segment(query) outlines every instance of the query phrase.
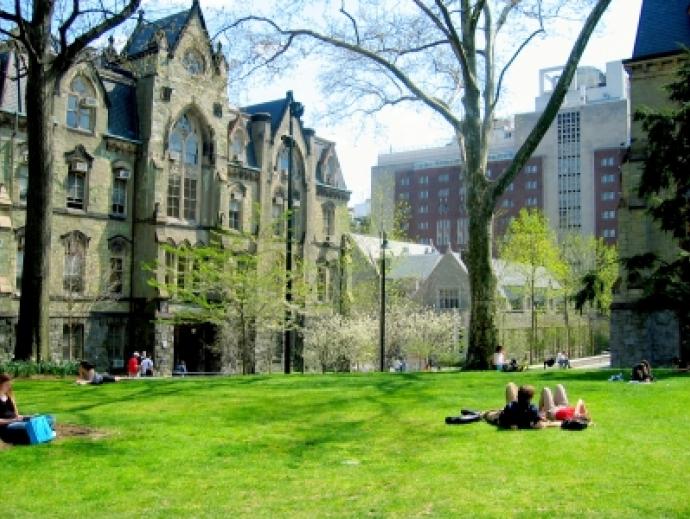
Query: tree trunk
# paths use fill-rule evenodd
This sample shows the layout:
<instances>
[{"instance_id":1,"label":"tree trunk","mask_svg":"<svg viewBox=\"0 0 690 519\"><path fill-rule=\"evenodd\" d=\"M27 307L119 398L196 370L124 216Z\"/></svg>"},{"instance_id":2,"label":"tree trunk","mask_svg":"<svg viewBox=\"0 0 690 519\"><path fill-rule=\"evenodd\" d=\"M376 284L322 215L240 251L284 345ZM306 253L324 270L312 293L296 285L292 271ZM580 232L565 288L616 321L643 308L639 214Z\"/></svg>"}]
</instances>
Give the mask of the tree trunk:
<instances>
[{"instance_id":1,"label":"tree trunk","mask_svg":"<svg viewBox=\"0 0 690 519\"><path fill-rule=\"evenodd\" d=\"M491 224L491 213L470 209L470 227L469 231L470 245L468 253L468 264L471 300L470 311L469 340L466 367L473 369L488 369L490 357L497 344L497 332L494 322L496 282L492 268L491 255L491 233L489 228Z\"/></svg>"},{"instance_id":2,"label":"tree trunk","mask_svg":"<svg viewBox=\"0 0 690 519\"><path fill-rule=\"evenodd\" d=\"M27 120L27 134L29 146L29 176L27 201L25 235L24 261L15 358L28 361L34 354L37 359L44 359L49 356L50 278L50 253L51 249L53 169L52 140L52 114L54 79L49 67L48 46L50 35L49 22L44 34L40 34L41 27L33 27L35 49L42 58L42 63L29 54L29 68L26 92Z\"/></svg>"}]
</instances>

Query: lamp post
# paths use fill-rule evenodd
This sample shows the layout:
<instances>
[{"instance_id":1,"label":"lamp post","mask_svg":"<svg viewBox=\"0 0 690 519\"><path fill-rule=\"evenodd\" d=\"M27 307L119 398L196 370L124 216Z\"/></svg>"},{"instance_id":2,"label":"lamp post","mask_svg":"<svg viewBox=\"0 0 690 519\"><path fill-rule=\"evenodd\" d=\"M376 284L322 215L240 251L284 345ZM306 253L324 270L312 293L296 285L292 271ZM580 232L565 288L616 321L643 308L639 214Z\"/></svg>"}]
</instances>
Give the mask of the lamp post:
<instances>
[{"instance_id":1,"label":"lamp post","mask_svg":"<svg viewBox=\"0 0 690 519\"><path fill-rule=\"evenodd\" d=\"M289 103L289 136L283 136L283 142L288 144L288 165L287 212L286 249L286 285L285 298L286 304L284 338L284 373L289 375L291 371L292 349L292 324L293 318L291 305L293 300L292 268L293 250L292 251L294 228L293 205L293 152L295 144L293 128L293 118L299 118L303 115L304 111L303 105L293 100L292 92L290 91L287 95Z\"/></svg>"},{"instance_id":2,"label":"lamp post","mask_svg":"<svg viewBox=\"0 0 690 519\"><path fill-rule=\"evenodd\" d=\"M380 371L385 372L385 329L386 307L386 272L385 251L388 244L385 231L381 231L381 256L380 279L380 321L379 338L380 360Z\"/></svg>"}]
</instances>

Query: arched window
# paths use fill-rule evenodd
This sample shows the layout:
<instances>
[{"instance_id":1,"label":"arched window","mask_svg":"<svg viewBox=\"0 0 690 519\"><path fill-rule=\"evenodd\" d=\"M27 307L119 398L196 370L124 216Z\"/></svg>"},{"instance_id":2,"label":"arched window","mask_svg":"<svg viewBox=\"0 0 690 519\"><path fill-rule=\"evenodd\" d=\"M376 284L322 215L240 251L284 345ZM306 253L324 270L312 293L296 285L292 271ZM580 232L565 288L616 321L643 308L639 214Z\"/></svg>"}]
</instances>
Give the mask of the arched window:
<instances>
[{"instance_id":1,"label":"arched window","mask_svg":"<svg viewBox=\"0 0 690 519\"><path fill-rule=\"evenodd\" d=\"M197 221L198 195L200 189L202 142L201 131L197 122L185 113L173 127L169 139L169 155L172 161L183 163L171 166L168 181L167 208L167 216L175 218L183 218L190 221Z\"/></svg>"},{"instance_id":2,"label":"arched window","mask_svg":"<svg viewBox=\"0 0 690 519\"><path fill-rule=\"evenodd\" d=\"M88 81L83 76L79 75L75 77L70 85L70 91L68 98L66 120L67 126L71 128L80 129L89 131L93 130L95 118L95 108L97 105L97 100L95 97L95 91Z\"/></svg>"},{"instance_id":3,"label":"arched window","mask_svg":"<svg viewBox=\"0 0 690 519\"><path fill-rule=\"evenodd\" d=\"M228 225L232 230L242 231L242 205L244 198L244 188L240 185L230 193L229 213L228 211L229 218Z\"/></svg>"},{"instance_id":4,"label":"arched window","mask_svg":"<svg viewBox=\"0 0 690 519\"><path fill-rule=\"evenodd\" d=\"M62 237L65 249L63 276L63 289L70 293L83 293L85 286L84 279L86 259L86 251L88 240L85 235L78 231L74 231Z\"/></svg>"},{"instance_id":5,"label":"arched window","mask_svg":"<svg viewBox=\"0 0 690 519\"><path fill-rule=\"evenodd\" d=\"M205 64L203 56L199 52L194 49L188 49L185 53L182 61L185 68L191 75L200 75L204 73L205 68Z\"/></svg>"}]
</instances>

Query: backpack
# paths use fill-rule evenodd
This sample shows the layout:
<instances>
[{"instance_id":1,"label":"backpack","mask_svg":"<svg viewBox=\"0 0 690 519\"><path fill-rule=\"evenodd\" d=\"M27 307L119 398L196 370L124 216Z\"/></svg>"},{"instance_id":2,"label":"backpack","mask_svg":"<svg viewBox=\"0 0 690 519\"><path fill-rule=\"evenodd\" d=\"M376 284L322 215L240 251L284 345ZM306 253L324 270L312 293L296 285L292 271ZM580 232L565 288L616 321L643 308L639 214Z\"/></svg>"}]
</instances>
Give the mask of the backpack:
<instances>
[{"instance_id":1,"label":"backpack","mask_svg":"<svg viewBox=\"0 0 690 519\"><path fill-rule=\"evenodd\" d=\"M577 430L577 431L586 429L589 425L589 421L585 419L581 418L572 418L574 419L565 420L561 422L561 428L565 430Z\"/></svg>"}]
</instances>

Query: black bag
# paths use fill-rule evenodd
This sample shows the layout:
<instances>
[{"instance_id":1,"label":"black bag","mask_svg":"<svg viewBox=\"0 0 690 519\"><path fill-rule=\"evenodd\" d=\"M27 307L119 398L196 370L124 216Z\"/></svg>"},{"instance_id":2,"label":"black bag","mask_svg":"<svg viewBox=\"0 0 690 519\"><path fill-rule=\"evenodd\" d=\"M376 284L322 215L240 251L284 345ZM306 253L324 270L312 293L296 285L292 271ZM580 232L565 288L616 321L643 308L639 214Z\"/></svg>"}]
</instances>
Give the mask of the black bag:
<instances>
[{"instance_id":1,"label":"black bag","mask_svg":"<svg viewBox=\"0 0 690 519\"><path fill-rule=\"evenodd\" d=\"M587 428L589 424L588 420L580 418L572 418L574 419L565 420L561 422L561 428L567 430L583 430Z\"/></svg>"},{"instance_id":2,"label":"black bag","mask_svg":"<svg viewBox=\"0 0 690 519\"><path fill-rule=\"evenodd\" d=\"M481 419L481 415L478 413L464 413L459 416L452 416L444 418L447 425L459 425L471 423L479 421Z\"/></svg>"}]
</instances>

